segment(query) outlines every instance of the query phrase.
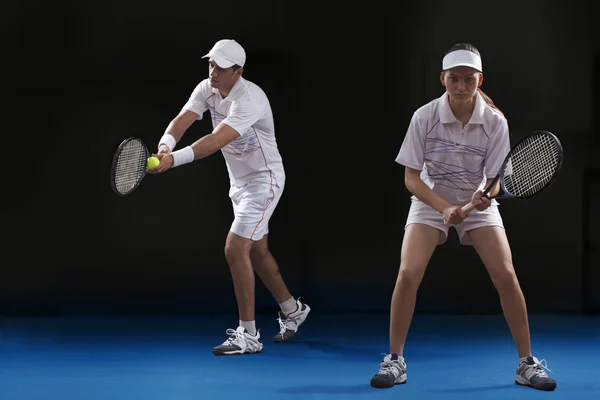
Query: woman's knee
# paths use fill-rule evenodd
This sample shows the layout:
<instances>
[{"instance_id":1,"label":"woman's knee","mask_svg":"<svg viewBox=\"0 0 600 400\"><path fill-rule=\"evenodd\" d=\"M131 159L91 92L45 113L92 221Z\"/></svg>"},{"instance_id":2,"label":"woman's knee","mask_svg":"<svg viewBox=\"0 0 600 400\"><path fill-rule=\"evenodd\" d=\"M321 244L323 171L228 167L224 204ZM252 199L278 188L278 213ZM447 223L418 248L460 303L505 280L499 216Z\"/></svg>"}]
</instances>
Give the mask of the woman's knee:
<instances>
[{"instance_id":1,"label":"woman's knee","mask_svg":"<svg viewBox=\"0 0 600 400\"><path fill-rule=\"evenodd\" d=\"M498 291L502 291L511 290L519 286L519 283L512 263L508 262L504 262L501 266L494 268L490 270L490 274L492 281L494 285Z\"/></svg>"},{"instance_id":2,"label":"woman's knee","mask_svg":"<svg viewBox=\"0 0 600 400\"><path fill-rule=\"evenodd\" d=\"M417 289L420 285L422 281L425 271L426 265L421 265L417 263L413 263L402 261L400 267L399 271L396 285L404 288L413 289Z\"/></svg>"}]
</instances>

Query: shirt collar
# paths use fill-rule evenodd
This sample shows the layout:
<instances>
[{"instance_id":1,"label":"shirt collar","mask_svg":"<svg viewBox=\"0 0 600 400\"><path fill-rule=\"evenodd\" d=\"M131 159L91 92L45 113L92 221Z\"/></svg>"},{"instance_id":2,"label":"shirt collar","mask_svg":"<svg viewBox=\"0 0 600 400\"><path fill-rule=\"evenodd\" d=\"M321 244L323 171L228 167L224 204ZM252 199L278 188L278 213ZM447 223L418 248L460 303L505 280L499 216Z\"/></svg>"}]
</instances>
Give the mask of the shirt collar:
<instances>
[{"instance_id":1,"label":"shirt collar","mask_svg":"<svg viewBox=\"0 0 600 400\"><path fill-rule=\"evenodd\" d=\"M439 117L441 123L449 123L458 122L453 113L450 107L448 97L448 93L444 91L444 94L440 97L439 106ZM469 121L469 124L484 124L484 113L486 104L485 101L477 90L475 97L475 105L472 116Z\"/></svg>"},{"instance_id":2,"label":"shirt collar","mask_svg":"<svg viewBox=\"0 0 600 400\"><path fill-rule=\"evenodd\" d=\"M246 85L245 79L241 76L234 84L227 97L222 100L231 102L236 100L243 91L243 90ZM212 92L215 93L219 93L219 90L215 88L211 88Z\"/></svg>"}]
</instances>

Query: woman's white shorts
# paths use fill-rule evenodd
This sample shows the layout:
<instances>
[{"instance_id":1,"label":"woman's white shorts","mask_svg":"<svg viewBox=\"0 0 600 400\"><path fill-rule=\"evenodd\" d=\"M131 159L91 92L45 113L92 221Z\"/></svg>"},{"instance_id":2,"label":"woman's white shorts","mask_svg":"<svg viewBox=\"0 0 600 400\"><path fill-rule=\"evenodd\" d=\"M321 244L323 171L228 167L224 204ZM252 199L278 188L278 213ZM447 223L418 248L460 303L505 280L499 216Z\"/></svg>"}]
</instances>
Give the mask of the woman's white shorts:
<instances>
[{"instance_id":1,"label":"woman's white shorts","mask_svg":"<svg viewBox=\"0 0 600 400\"><path fill-rule=\"evenodd\" d=\"M474 209L462 223L457 225L452 225L456 230L459 236L460 243L464 245L472 245L468 235L466 233L471 230L482 227L491 226L498 226L504 228L502 219L497 205L494 201L485 211L479 211ZM416 198L412 197L412 202L406 222L405 228L411 224L419 223L428 225L443 232L437 245L445 243L447 239L449 231L449 226L444 225L443 217L441 213Z\"/></svg>"}]
</instances>

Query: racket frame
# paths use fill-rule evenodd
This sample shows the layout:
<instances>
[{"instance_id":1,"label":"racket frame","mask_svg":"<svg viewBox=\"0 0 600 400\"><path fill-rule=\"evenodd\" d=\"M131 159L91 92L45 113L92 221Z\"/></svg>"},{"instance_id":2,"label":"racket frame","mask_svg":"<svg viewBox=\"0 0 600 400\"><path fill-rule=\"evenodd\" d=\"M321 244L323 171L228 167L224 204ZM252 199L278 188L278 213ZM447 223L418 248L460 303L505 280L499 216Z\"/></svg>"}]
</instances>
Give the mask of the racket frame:
<instances>
[{"instance_id":1,"label":"racket frame","mask_svg":"<svg viewBox=\"0 0 600 400\"><path fill-rule=\"evenodd\" d=\"M483 192L483 196L491 200L496 199L510 198L527 199L537 195L544 191L553 184L557 177L558 173L562 166L564 158L563 155L563 148L561 142L555 135L548 131L544 130L537 130L522 138L513 145L504 160L496 176ZM514 195L507 190L504 181L504 175L503 175L506 165L510 160L515 151L519 145L532 137L532 136L543 135L549 136L554 140L558 147L558 162L550 180L539 190L532 194L525 196L518 196ZM494 196L488 196L489 192L498 182L500 180L500 186L499 193L502 193ZM476 207L470 202L461 208L463 212L467 215ZM450 225L448 221L444 221L445 225Z\"/></svg>"},{"instance_id":2,"label":"racket frame","mask_svg":"<svg viewBox=\"0 0 600 400\"><path fill-rule=\"evenodd\" d=\"M527 199L537 195L545 190L554 183L563 163L563 148L561 143L555 135L548 131L543 130L539 130L533 132L520 140L513 146L503 162L500 170L490 185L485 189L484 194L485 197L491 200L493 199L512 198ZM504 184L503 173L507 164L510 160L512 155L519 145L532 137L532 136L541 135L539 134L549 136L554 140L558 147L558 162L555 169L552 173L551 179L539 190L532 194L525 196L517 196L509 192ZM500 190L502 194L490 197L487 195L498 181L500 179Z\"/></svg>"},{"instance_id":3,"label":"racket frame","mask_svg":"<svg viewBox=\"0 0 600 400\"><path fill-rule=\"evenodd\" d=\"M110 184L113 192L120 196L126 196L130 194L136 190L139 186L146 175L147 174L146 169L143 170L141 175L133 187L125 193L123 193L117 190L115 181L117 162L122 151L125 145L133 141L137 141L141 144L145 154L143 158L147 160L150 156L150 152L144 141L138 136L131 136L131 137L124 139L116 149L112 159L110 174Z\"/></svg>"}]
</instances>

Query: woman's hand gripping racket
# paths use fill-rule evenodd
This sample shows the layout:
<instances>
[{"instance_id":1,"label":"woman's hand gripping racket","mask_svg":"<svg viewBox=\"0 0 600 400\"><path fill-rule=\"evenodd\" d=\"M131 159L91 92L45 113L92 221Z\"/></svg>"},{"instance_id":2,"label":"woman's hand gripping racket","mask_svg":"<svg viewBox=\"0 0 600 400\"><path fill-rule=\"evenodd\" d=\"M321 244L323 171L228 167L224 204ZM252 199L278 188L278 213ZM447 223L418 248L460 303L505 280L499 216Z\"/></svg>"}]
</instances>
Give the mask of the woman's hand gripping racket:
<instances>
[{"instance_id":1,"label":"woman's hand gripping racket","mask_svg":"<svg viewBox=\"0 0 600 400\"><path fill-rule=\"evenodd\" d=\"M549 131L536 131L519 141L513 146L503 162L500 171L483 192L483 196L489 199L510 198L524 199L532 197L540 193L553 183L563 163L563 148L557 137ZM461 208L467 216L476 206L471 202ZM490 196L489 192L497 186L499 186L498 192ZM444 221L444 225L451 225L448 221Z\"/></svg>"},{"instance_id":2,"label":"woman's hand gripping racket","mask_svg":"<svg viewBox=\"0 0 600 400\"><path fill-rule=\"evenodd\" d=\"M143 141L137 137L130 137L122 142L118 147L113 157L110 175L110 181L112 190L118 195L123 196L131 194L141 183L147 172L147 169L152 166L149 162L149 158L151 154Z\"/></svg>"}]
</instances>

